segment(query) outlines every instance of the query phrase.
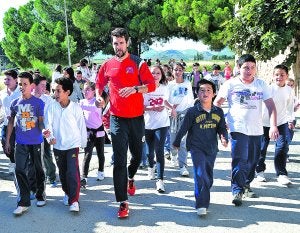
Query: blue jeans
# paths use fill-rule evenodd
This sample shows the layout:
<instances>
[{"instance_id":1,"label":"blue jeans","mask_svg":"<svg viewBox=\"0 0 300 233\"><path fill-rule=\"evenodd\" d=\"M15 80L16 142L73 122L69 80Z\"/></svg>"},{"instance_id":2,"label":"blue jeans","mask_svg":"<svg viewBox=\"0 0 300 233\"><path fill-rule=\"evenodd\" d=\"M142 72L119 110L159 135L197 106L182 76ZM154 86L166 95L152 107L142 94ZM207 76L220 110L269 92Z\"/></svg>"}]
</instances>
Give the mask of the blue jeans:
<instances>
[{"instance_id":1,"label":"blue jeans","mask_svg":"<svg viewBox=\"0 0 300 233\"><path fill-rule=\"evenodd\" d=\"M170 153L171 149L170 133L170 128L168 127L167 134L166 135L165 146L164 144L165 153Z\"/></svg>"},{"instance_id":2,"label":"blue jeans","mask_svg":"<svg viewBox=\"0 0 300 233\"><path fill-rule=\"evenodd\" d=\"M231 185L232 193L235 194L242 192L245 186L250 186L250 184L253 180L255 175L255 169L260 154L261 140L261 135L257 136L249 136L241 133L235 132L231 132L231 145L232 167L232 172Z\"/></svg>"},{"instance_id":3,"label":"blue jeans","mask_svg":"<svg viewBox=\"0 0 300 233\"><path fill-rule=\"evenodd\" d=\"M286 123L277 127L279 132L279 136L276 141L275 144L275 149L274 162L276 173L277 176L282 175L286 175L288 174L286 168L286 161L289 144L289 139L288 124ZM265 161L268 147L270 139L269 137L269 133L270 127L264 127L264 134L262 140L260 157L256 168L256 172L260 172L265 171L266 167Z\"/></svg>"},{"instance_id":4,"label":"blue jeans","mask_svg":"<svg viewBox=\"0 0 300 233\"><path fill-rule=\"evenodd\" d=\"M148 157L149 163L149 167L153 169L154 163L154 151L156 155L157 174L158 178L159 179L163 179L164 171L165 160L164 159L164 146L168 129L168 127L157 128L159 129L150 130L146 129L145 132L147 147L148 145L149 151Z\"/></svg>"}]
</instances>

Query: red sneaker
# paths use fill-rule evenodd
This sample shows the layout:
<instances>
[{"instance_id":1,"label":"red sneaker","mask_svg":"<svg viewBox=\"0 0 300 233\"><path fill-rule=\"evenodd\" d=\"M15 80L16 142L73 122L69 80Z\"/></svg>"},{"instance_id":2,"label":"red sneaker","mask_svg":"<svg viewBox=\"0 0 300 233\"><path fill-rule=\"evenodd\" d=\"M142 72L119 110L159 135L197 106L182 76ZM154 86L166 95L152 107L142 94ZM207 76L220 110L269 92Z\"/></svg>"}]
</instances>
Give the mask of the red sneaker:
<instances>
[{"instance_id":1,"label":"red sneaker","mask_svg":"<svg viewBox=\"0 0 300 233\"><path fill-rule=\"evenodd\" d=\"M118 218L124 218L128 217L129 212L128 203L126 202L122 202L120 205L120 207L118 213Z\"/></svg>"},{"instance_id":2,"label":"red sneaker","mask_svg":"<svg viewBox=\"0 0 300 233\"><path fill-rule=\"evenodd\" d=\"M135 195L136 187L134 184L134 180L129 180L128 183L128 190L127 188L128 193L130 196L134 196Z\"/></svg>"}]
</instances>

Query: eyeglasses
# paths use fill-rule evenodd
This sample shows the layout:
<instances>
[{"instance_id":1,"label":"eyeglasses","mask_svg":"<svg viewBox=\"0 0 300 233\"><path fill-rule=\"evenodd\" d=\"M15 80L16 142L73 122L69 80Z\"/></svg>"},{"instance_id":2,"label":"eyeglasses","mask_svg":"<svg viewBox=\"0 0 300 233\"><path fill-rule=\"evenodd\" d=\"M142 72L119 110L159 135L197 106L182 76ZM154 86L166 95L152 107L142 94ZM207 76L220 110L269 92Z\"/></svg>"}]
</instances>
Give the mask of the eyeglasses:
<instances>
[{"instance_id":1,"label":"eyeglasses","mask_svg":"<svg viewBox=\"0 0 300 233\"><path fill-rule=\"evenodd\" d=\"M174 71L178 72L176 71L180 72L183 72L183 70L181 69L174 69Z\"/></svg>"}]
</instances>

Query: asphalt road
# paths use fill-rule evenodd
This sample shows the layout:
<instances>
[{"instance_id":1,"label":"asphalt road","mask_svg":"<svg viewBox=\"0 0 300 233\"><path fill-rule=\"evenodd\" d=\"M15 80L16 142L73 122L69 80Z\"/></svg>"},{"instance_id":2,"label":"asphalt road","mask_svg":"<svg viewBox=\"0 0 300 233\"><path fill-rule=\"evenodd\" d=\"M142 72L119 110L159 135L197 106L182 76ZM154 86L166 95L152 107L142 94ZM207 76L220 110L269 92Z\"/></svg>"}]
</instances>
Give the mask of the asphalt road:
<instances>
[{"instance_id":1,"label":"asphalt road","mask_svg":"<svg viewBox=\"0 0 300 233\"><path fill-rule=\"evenodd\" d=\"M129 198L130 206L130 216L126 219L121 220L117 218L118 203L115 202L114 192L112 182L112 169L109 165L111 150L110 146L105 146L106 164L105 170L106 178L102 181L96 181L96 172L97 164L96 156L92 157L90 176L87 189L80 192L80 214L72 214L62 203L63 194L61 187L51 188L47 184L47 206L37 208L33 200L32 205L26 214L15 218L12 213L16 206L16 192L12 178L8 173L8 159L0 152L0 233L33 232L43 233L78 232L164 232L252 232L300 232L300 132L297 128L294 141L290 148L290 162L286 165L293 184L288 187L280 186L276 180L273 162L274 146L270 144L267 159L267 168L266 172L267 182L261 183L254 180L252 187L259 197L255 199L244 199L242 207L236 207L231 204L230 181L230 165L231 161L229 150L221 147L216 161L214 173L214 184L211 190L211 204L206 218L199 218L194 209L194 187L191 160L189 159L189 165L190 177L186 178L180 177L177 169L172 168L170 162L166 162L165 182L166 186L166 193L162 194L157 193L155 189L155 181L147 180L147 170L139 170L136 177L137 192L135 196Z\"/></svg>"}]
</instances>

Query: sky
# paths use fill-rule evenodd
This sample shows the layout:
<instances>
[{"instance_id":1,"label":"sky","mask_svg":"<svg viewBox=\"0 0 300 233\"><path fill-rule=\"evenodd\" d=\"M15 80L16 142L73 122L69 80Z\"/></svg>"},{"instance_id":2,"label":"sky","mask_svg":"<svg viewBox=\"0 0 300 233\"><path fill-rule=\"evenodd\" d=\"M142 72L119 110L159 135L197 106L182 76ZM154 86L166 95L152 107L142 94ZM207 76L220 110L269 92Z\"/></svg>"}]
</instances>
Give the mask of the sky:
<instances>
[{"instance_id":1,"label":"sky","mask_svg":"<svg viewBox=\"0 0 300 233\"><path fill-rule=\"evenodd\" d=\"M166 50L173 49L180 50L191 49L195 49L201 51L206 50L209 48L200 42L196 42L192 40L186 40L182 38L172 38L169 42L162 44L158 42L149 47L155 50ZM4 16L4 13L11 7L18 8L18 7L26 4L30 0L0 0L0 41L4 36L3 25L2 21Z\"/></svg>"},{"instance_id":2,"label":"sky","mask_svg":"<svg viewBox=\"0 0 300 233\"><path fill-rule=\"evenodd\" d=\"M0 0L0 28L0 38L1 40L4 36L3 25L2 21L4 16L4 13L11 7L18 8L18 7L26 4L30 0Z\"/></svg>"}]
</instances>

